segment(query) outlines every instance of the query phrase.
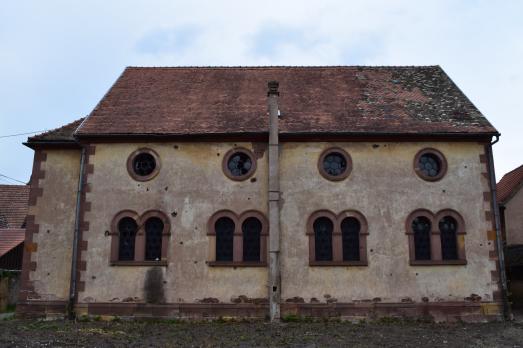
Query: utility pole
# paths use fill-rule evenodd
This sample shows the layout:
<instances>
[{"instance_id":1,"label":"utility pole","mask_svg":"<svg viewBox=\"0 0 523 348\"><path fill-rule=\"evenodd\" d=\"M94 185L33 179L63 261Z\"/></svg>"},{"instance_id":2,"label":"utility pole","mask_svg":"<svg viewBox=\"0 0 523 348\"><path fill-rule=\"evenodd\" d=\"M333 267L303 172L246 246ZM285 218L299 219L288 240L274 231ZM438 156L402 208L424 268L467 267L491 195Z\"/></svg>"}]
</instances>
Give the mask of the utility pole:
<instances>
[{"instance_id":1,"label":"utility pole","mask_svg":"<svg viewBox=\"0 0 523 348\"><path fill-rule=\"evenodd\" d=\"M268 194L269 202L269 292L270 318L272 322L279 321L280 317L281 285L280 260L280 198L279 175L279 132L278 127L279 109L278 104L279 94L278 90L279 84L277 81L269 81L268 86L269 129L269 147L268 151L269 167L269 190Z\"/></svg>"}]
</instances>

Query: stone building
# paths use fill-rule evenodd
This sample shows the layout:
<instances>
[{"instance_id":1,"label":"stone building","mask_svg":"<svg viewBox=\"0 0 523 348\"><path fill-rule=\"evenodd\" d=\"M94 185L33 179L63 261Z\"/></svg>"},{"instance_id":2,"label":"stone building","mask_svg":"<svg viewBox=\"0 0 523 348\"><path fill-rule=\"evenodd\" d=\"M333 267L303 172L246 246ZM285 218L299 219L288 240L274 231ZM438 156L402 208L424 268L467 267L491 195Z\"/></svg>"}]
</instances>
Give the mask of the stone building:
<instances>
[{"instance_id":1,"label":"stone building","mask_svg":"<svg viewBox=\"0 0 523 348\"><path fill-rule=\"evenodd\" d=\"M127 68L88 116L56 130L29 138L26 145L35 150L24 260L23 283L18 311L25 315L64 314L69 307L79 315L186 317L282 317L290 314L350 318L385 316L430 316L438 320L475 320L500 317L504 304L493 210L491 139L499 134L438 65L426 67L325 67Z\"/></svg>"}]
</instances>

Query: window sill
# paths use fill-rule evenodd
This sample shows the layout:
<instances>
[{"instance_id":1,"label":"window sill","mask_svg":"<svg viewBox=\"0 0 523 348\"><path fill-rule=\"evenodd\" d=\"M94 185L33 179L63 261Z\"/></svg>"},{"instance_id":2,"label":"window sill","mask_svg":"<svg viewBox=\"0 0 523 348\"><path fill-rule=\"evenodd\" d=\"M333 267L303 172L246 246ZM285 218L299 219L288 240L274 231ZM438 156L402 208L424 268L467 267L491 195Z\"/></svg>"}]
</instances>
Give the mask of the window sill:
<instances>
[{"instance_id":1,"label":"window sill","mask_svg":"<svg viewBox=\"0 0 523 348\"><path fill-rule=\"evenodd\" d=\"M161 260L159 261L112 261L110 262L110 266L161 266L165 267L169 266L167 260Z\"/></svg>"},{"instance_id":2,"label":"window sill","mask_svg":"<svg viewBox=\"0 0 523 348\"><path fill-rule=\"evenodd\" d=\"M218 261L207 261L207 265L211 267L267 267L267 263L263 262L238 262Z\"/></svg>"},{"instance_id":3,"label":"window sill","mask_svg":"<svg viewBox=\"0 0 523 348\"><path fill-rule=\"evenodd\" d=\"M410 263L411 266L438 266L457 265L466 265L468 261L464 260L411 260Z\"/></svg>"},{"instance_id":4,"label":"window sill","mask_svg":"<svg viewBox=\"0 0 523 348\"><path fill-rule=\"evenodd\" d=\"M364 261L310 261L308 266L315 267L341 267L360 266L368 266L368 263Z\"/></svg>"}]
</instances>

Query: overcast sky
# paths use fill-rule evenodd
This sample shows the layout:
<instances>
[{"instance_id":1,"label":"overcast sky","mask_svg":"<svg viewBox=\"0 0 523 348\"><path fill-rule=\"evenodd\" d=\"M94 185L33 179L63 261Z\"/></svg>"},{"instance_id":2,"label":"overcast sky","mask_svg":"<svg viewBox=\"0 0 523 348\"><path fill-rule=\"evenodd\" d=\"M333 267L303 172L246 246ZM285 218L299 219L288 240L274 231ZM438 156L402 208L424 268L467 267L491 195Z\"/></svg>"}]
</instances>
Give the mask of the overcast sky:
<instances>
[{"instance_id":1,"label":"overcast sky","mask_svg":"<svg viewBox=\"0 0 523 348\"><path fill-rule=\"evenodd\" d=\"M368 1L267 1L152 1L45 1L3 0L0 4L0 136L55 128L88 114L126 66L233 65L440 65L502 134L500 142L494 146L498 181L501 175L523 163L523 123L520 119L523 106L523 1L424 1ZM25 182L30 178L33 151L23 146L24 137L0 138L0 173ZM9 183L5 178L0 177L0 183Z\"/></svg>"}]
</instances>

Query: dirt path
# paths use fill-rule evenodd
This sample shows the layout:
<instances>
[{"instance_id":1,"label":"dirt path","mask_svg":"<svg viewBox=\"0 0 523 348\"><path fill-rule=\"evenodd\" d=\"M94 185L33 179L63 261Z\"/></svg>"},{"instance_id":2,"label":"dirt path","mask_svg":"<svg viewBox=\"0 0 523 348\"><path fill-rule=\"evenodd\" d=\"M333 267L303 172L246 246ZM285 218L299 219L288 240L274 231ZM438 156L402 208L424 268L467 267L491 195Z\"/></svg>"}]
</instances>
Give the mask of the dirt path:
<instances>
[{"instance_id":1,"label":"dirt path","mask_svg":"<svg viewBox=\"0 0 523 348\"><path fill-rule=\"evenodd\" d=\"M8 320L0 322L0 347L68 347L72 346L89 347L324 347L371 347L375 346L398 347L523 347L523 323L458 324L434 324L407 322L390 322L355 324L344 322L297 322L272 325L266 322L236 322L232 323L214 322L168 322L115 321L109 322L96 321L84 322Z\"/></svg>"}]
</instances>

